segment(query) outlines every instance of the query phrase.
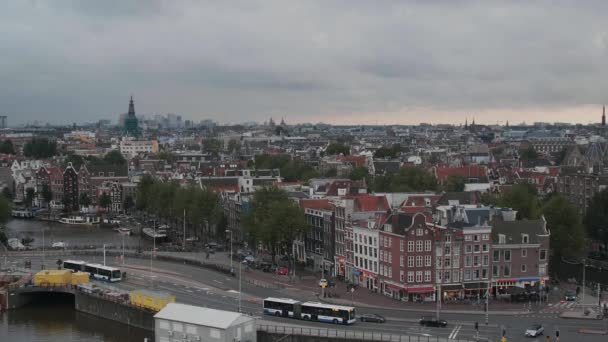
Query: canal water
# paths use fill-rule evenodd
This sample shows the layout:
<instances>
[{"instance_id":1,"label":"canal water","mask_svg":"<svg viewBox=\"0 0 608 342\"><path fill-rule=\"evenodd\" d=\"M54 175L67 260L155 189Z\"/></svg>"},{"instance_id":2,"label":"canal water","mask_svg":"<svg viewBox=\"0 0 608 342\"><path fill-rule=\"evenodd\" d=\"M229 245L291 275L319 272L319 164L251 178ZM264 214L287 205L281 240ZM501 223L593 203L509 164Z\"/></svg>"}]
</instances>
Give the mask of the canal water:
<instances>
[{"instance_id":1,"label":"canal water","mask_svg":"<svg viewBox=\"0 0 608 342\"><path fill-rule=\"evenodd\" d=\"M41 248L44 242L45 248L50 248L54 242L62 242L67 244L67 248L76 248L90 246L112 245L118 248L122 246L123 240L123 236L109 227L98 225L68 225L55 222L49 222L34 220L19 220L15 219L8 222L5 226L5 233L8 238L15 238L22 239L26 238L33 239L31 246L35 248ZM149 241L141 239L139 235L134 235L130 236L124 236L124 243L127 249L149 246Z\"/></svg>"},{"instance_id":2,"label":"canal water","mask_svg":"<svg viewBox=\"0 0 608 342\"><path fill-rule=\"evenodd\" d=\"M25 341L38 342L97 341L120 342L142 341L146 338L153 342L153 333L148 331L78 312L74 308L74 302L66 302L64 297L51 297L41 300L19 309L6 312L0 315L0 341L20 342Z\"/></svg>"}]
</instances>

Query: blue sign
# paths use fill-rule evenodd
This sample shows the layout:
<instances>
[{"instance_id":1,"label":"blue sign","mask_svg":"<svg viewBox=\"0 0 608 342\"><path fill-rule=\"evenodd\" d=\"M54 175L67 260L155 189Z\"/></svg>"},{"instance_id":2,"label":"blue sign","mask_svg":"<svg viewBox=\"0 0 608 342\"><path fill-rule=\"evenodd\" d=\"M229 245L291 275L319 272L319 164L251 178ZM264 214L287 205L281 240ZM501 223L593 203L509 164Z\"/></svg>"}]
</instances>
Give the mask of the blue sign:
<instances>
[{"instance_id":1,"label":"blue sign","mask_svg":"<svg viewBox=\"0 0 608 342\"><path fill-rule=\"evenodd\" d=\"M354 269L353 268L352 273L357 276L361 275L361 271L357 270L358 269Z\"/></svg>"}]
</instances>

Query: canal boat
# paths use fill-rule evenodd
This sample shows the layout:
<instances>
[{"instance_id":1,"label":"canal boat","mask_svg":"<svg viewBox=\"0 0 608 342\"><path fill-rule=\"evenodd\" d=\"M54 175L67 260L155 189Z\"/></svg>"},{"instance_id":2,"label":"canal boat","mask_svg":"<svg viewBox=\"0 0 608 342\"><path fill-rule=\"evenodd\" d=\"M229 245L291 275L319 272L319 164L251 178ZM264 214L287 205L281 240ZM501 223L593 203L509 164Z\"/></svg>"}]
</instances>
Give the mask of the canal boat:
<instances>
[{"instance_id":1,"label":"canal boat","mask_svg":"<svg viewBox=\"0 0 608 342\"><path fill-rule=\"evenodd\" d=\"M147 238L152 240L156 240L156 242L161 242L166 240L167 236L166 231L162 230L155 230L152 228L143 228L142 231L143 236Z\"/></svg>"},{"instance_id":2,"label":"canal boat","mask_svg":"<svg viewBox=\"0 0 608 342\"><path fill-rule=\"evenodd\" d=\"M61 223L71 225L89 225L98 224L101 222L100 217L91 215L80 216L76 216L70 215L72 216L63 217L59 219L59 223Z\"/></svg>"},{"instance_id":3,"label":"canal boat","mask_svg":"<svg viewBox=\"0 0 608 342\"><path fill-rule=\"evenodd\" d=\"M35 217L33 211L28 209L16 208L11 211L12 217L22 219L27 219Z\"/></svg>"},{"instance_id":4,"label":"canal boat","mask_svg":"<svg viewBox=\"0 0 608 342\"><path fill-rule=\"evenodd\" d=\"M130 228L119 227L121 228L115 228L114 230L118 232L119 234L129 236L133 233L132 232Z\"/></svg>"}]
</instances>

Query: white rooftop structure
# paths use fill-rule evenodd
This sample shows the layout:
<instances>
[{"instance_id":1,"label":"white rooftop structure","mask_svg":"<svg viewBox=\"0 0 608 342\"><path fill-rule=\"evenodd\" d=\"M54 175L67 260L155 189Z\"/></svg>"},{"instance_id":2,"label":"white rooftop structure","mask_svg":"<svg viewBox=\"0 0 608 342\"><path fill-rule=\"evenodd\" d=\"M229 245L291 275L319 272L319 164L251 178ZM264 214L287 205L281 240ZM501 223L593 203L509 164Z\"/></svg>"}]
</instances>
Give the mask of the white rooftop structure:
<instances>
[{"instance_id":1,"label":"white rooftop structure","mask_svg":"<svg viewBox=\"0 0 608 342\"><path fill-rule=\"evenodd\" d=\"M252 318L241 313L200 307L177 303L170 303L153 317L156 319L162 319L197 325L210 327L220 329L226 329L234 325L238 325L252 320Z\"/></svg>"}]
</instances>

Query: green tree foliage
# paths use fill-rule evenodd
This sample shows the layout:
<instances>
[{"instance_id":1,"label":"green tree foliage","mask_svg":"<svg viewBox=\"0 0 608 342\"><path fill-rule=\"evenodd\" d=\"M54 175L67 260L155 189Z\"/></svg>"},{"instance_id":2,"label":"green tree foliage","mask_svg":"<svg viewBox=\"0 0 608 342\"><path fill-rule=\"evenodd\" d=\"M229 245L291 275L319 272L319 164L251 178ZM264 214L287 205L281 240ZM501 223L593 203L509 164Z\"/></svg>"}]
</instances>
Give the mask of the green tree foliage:
<instances>
[{"instance_id":1,"label":"green tree foliage","mask_svg":"<svg viewBox=\"0 0 608 342\"><path fill-rule=\"evenodd\" d=\"M393 159L397 158L400 154L402 150L402 148L400 144L395 144L389 147L384 146L377 150L374 154L374 158L381 159Z\"/></svg>"},{"instance_id":2,"label":"green tree foliage","mask_svg":"<svg viewBox=\"0 0 608 342\"><path fill-rule=\"evenodd\" d=\"M203 140L202 145L202 150L205 152L211 153L213 156L217 157L222 149L223 144L220 140L212 138L208 139Z\"/></svg>"},{"instance_id":3,"label":"green tree foliage","mask_svg":"<svg viewBox=\"0 0 608 342\"><path fill-rule=\"evenodd\" d=\"M236 153L240 152L241 148L241 144L238 140L234 139L230 139L232 140L229 140L227 148L228 152L232 154L232 153Z\"/></svg>"},{"instance_id":4,"label":"green tree foliage","mask_svg":"<svg viewBox=\"0 0 608 342\"><path fill-rule=\"evenodd\" d=\"M544 205L542 209L544 216L547 221L547 226L550 230L551 234L551 248L555 256L559 257L564 256L580 256L584 249L586 235L576 208L571 205L565 197L559 195L555 195Z\"/></svg>"},{"instance_id":5,"label":"green tree foliage","mask_svg":"<svg viewBox=\"0 0 608 342\"><path fill-rule=\"evenodd\" d=\"M323 176L326 177L336 177L337 175L337 169L335 168L330 168L326 170Z\"/></svg>"},{"instance_id":6,"label":"green tree foliage","mask_svg":"<svg viewBox=\"0 0 608 342\"><path fill-rule=\"evenodd\" d=\"M26 206L30 208L32 207L34 198L35 198L35 189L33 188L28 188L26 189L25 202Z\"/></svg>"},{"instance_id":7,"label":"green tree foliage","mask_svg":"<svg viewBox=\"0 0 608 342\"><path fill-rule=\"evenodd\" d=\"M13 144L11 140L8 139L3 141L0 144L0 153L7 154L15 154L15 152Z\"/></svg>"},{"instance_id":8,"label":"green tree foliage","mask_svg":"<svg viewBox=\"0 0 608 342\"><path fill-rule=\"evenodd\" d=\"M118 150L113 150L109 152L103 157L103 162L110 165L121 166L125 166L127 163L126 159L123 156Z\"/></svg>"},{"instance_id":9,"label":"green tree foliage","mask_svg":"<svg viewBox=\"0 0 608 342\"><path fill-rule=\"evenodd\" d=\"M465 187L465 178L459 175L449 175L444 186L445 191L450 192L460 192L464 191Z\"/></svg>"},{"instance_id":10,"label":"green tree foliage","mask_svg":"<svg viewBox=\"0 0 608 342\"><path fill-rule=\"evenodd\" d=\"M319 176L318 172L311 166L300 160L292 160L290 156L286 155L256 155L254 164L256 169L279 169L281 174L285 181L289 182L302 181L306 181L312 178Z\"/></svg>"},{"instance_id":11,"label":"green tree foliage","mask_svg":"<svg viewBox=\"0 0 608 342\"><path fill-rule=\"evenodd\" d=\"M330 143L325 152L328 155L340 155L338 154L349 155L350 153L350 148L347 146L340 143Z\"/></svg>"},{"instance_id":12,"label":"green tree foliage","mask_svg":"<svg viewBox=\"0 0 608 342\"><path fill-rule=\"evenodd\" d=\"M37 158L49 158L56 155L56 142L50 141L46 138L33 138L30 142L26 143L24 147L24 154L26 157Z\"/></svg>"},{"instance_id":13,"label":"green tree foliage","mask_svg":"<svg viewBox=\"0 0 608 342\"><path fill-rule=\"evenodd\" d=\"M384 176L375 176L373 184L373 188L375 192L399 192L422 191L437 190L437 182L434 176L424 169L416 167L408 167L400 170L397 174L393 174Z\"/></svg>"},{"instance_id":14,"label":"green tree foliage","mask_svg":"<svg viewBox=\"0 0 608 342\"><path fill-rule=\"evenodd\" d=\"M99 205L103 208L107 210L109 207L111 203L111 199L109 195L110 194L104 193L100 196L99 201Z\"/></svg>"},{"instance_id":15,"label":"green tree foliage","mask_svg":"<svg viewBox=\"0 0 608 342\"><path fill-rule=\"evenodd\" d=\"M172 153L167 151L161 151L155 156L160 160L164 160L168 163L170 164L174 162L175 162L176 158L175 154Z\"/></svg>"},{"instance_id":16,"label":"green tree foliage","mask_svg":"<svg viewBox=\"0 0 608 342\"><path fill-rule=\"evenodd\" d=\"M520 151L520 159L525 160L535 160L539 158L539 156L532 146L529 147Z\"/></svg>"},{"instance_id":17,"label":"green tree foliage","mask_svg":"<svg viewBox=\"0 0 608 342\"><path fill-rule=\"evenodd\" d=\"M81 156L71 153L69 154L68 154L66 159L65 162L64 167L71 163L75 170L79 170L82 165L84 162L84 158Z\"/></svg>"},{"instance_id":18,"label":"green tree foliage","mask_svg":"<svg viewBox=\"0 0 608 342\"><path fill-rule=\"evenodd\" d=\"M355 181L365 179L368 175L368 168L363 166L359 167L354 167L350 174L350 179Z\"/></svg>"},{"instance_id":19,"label":"green tree foliage","mask_svg":"<svg viewBox=\"0 0 608 342\"><path fill-rule=\"evenodd\" d=\"M50 204L53 197L52 191L49 185L48 184L44 184L42 187L42 194L41 194L43 199L47 205L48 208L50 208Z\"/></svg>"},{"instance_id":20,"label":"green tree foliage","mask_svg":"<svg viewBox=\"0 0 608 342\"><path fill-rule=\"evenodd\" d=\"M154 178L150 175L147 174L142 177L140 182L138 185L138 194L137 196L138 200L135 207L139 210L146 210L150 208L152 203L152 187L156 182Z\"/></svg>"},{"instance_id":21,"label":"green tree foliage","mask_svg":"<svg viewBox=\"0 0 608 342\"><path fill-rule=\"evenodd\" d=\"M84 207L88 207L91 203L91 201L87 194L83 192L83 193L80 194L79 198L79 202L80 206Z\"/></svg>"},{"instance_id":22,"label":"green tree foliage","mask_svg":"<svg viewBox=\"0 0 608 342\"><path fill-rule=\"evenodd\" d=\"M498 205L511 208L517 211L517 215L518 219L538 219L541 214L541 209L536 188L530 184L517 184L512 186L511 190L503 194L500 198Z\"/></svg>"},{"instance_id":23,"label":"green tree foliage","mask_svg":"<svg viewBox=\"0 0 608 342\"><path fill-rule=\"evenodd\" d=\"M309 228L305 220L304 213L300 207L294 202L290 200L285 192L275 187L265 187L255 192L252 202L251 209L244 217L243 222L247 233L250 239L256 243L260 243L266 246L271 252L273 259L277 254L284 253L290 254L292 250L292 244L294 239L301 234L306 232Z\"/></svg>"},{"instance_id":24,"label":"green tree foliage","mask_svg":"<svg viewBox=\"0 0 608 342\"><path fill-rule=\"evenodd\" d=\"M12 206L11 201L7 198L3 196L0 196L0 225L1 223L5 223L11 218L11 214Z\"/></svg>"},{"instance_id":25,"label":"green tree foliage","mask_svg":"<svg viewBox=\"0 0 608 342\"><path fill-rule=\"evenodd\" d=\"M605 244L608 244L608 190L606 189L594 195L591 201L584 217L584 223L590 237Z\"/></svg>"}]
</instances>

